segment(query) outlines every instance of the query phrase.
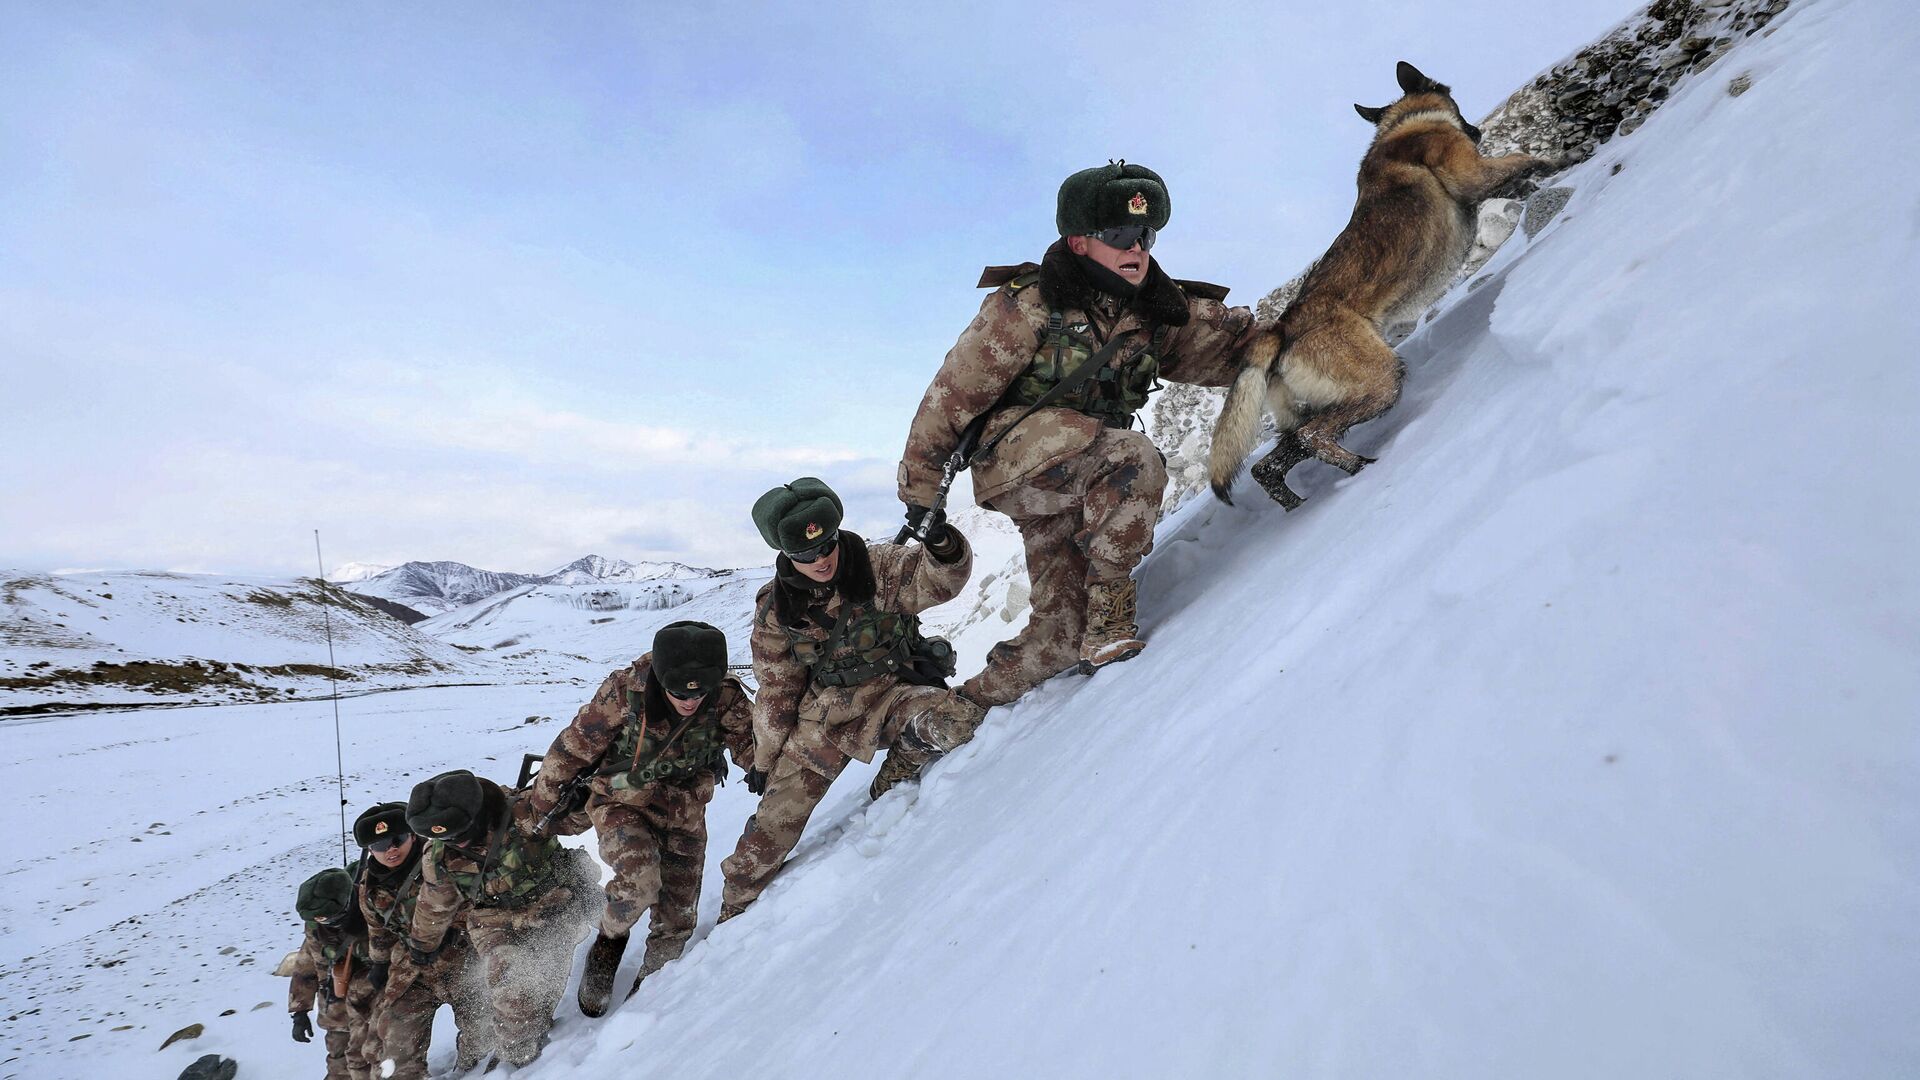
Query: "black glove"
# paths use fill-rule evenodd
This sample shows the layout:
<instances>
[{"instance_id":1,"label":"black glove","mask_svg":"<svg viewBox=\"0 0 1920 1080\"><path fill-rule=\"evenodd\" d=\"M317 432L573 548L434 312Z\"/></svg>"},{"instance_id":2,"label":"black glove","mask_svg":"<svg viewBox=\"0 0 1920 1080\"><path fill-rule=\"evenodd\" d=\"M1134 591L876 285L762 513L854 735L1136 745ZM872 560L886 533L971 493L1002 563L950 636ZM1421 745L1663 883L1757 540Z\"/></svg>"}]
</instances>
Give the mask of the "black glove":
<instances>
[{"instance_id":1,"label":"black glove","mask_svg":"<svg viewBox=\"0 0 1920 1080\"><path fill-rule=\"evenodd\" d=\"M368 976L371 987L376 991L383 990L388 980L390 965L389 961L376 961L369 964Z\"/></svg>"},{"instance_id":2,"label":"black glove","mask_svg":"<svg viewBox=\"0 0 1920 1080\"><path fill-rule=\"evenodd\" d=\"M939 563L952 565L965 555L966 551L963 537L954 526L946 522L942 522L930 532L923 544L928 554Z\"/></svg>"},{"instance_id":3,"label":"black glove","mask_svg":"<svg viewBox=\"0 0 1920 1080\"><path fill-rule=\"evenodd\" d=\"M432 964L446 944L444 939L441 944L430 951L423 950L409 943L407 950L408 957L415 966L423 968Z\"/></svg>"},{"instance_id":4,"label":"black glove","mask_svg":"<svg viewBox=\"0 0 1920 1080\"><path fill-rule=\"evenodd\" d=\"M712 766L712 772L717 786L724 786L728 773L727 766L723 757L715 760Z\"/></svg>"},{"instance_id":5,"label":"black glove","mask_svg":"<svg viewBox=\"0 0 1920 1080\"><path fill-rule=\"evenodd\" d=\"M291 1013L292 1025L292 1037L294 1041L301 1043L310 1043L314 1029L308 1013L304 1012Z\"/></svg>"},{"instance_id":6,"label":"black glove","mask_svg":"<svg viewBox=\"0 0 1920 1080\"><path fill-rule=\"evenodd\" d=\"M917 536L931 537L946 521L945 509L934 510L915 504L908 504L905 513L907 527ZM931 513L931 521L926 520Z\"/></svg>"},{"instance_id":7,"label":"black glove","mask_svg":"<svg viewBox=\"0 0 1920 1080\"><path fill-rule=\"evenodd\" d=\"M758 768L746 770L744 781L749 792L757 796L765 793L767 781L767 774Z\"/></svg>"}]
</instances>

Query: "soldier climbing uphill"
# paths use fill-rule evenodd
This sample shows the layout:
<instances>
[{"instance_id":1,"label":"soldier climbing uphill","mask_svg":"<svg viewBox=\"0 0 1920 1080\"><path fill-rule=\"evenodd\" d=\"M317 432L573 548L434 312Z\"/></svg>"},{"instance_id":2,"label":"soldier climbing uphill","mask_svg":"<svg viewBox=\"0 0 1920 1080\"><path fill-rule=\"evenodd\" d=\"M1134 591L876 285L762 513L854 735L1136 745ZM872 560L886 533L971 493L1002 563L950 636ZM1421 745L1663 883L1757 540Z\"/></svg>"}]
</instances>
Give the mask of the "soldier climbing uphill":
<instances>
[{"instance_id":1,"label":"soldier climbing uphill","mask_svg":"<svg viewBox=\"0 0 1920 1080\"><path fill-rule=\"evenodd\" d=\"M423 969L433 964L451 943L455 920L465 911L468 940L485 970L501 1059L519 1067L540 1055L571 965L572 951L601 905L597 866L579 850L563 848L555 838L536 836L530 801L466 770L454 770L418 784L411 793L405 814L409 830L429 840L422 858L421 881L407 943L409 962Z\"/></svg>"},{"instance_id":2,"label":"soldier climbing uphill","mask_svg":"<svg viewBox=\"0 0 1920 1080\"><path fill-rule=\"evenodd\" d=\"M577 996L585 1015L601 1016L609 1005L616 969L640 915L651 910L646 952L629 996L646 976L680 956L695 928L707 843L705 811L726 771L723 753L729 749L742 770L752 766L752 700L739 681L727 675L727 642L721 630L704 622L680 621L658 630L650 652L611 674L548 749L528 798L536 820L550 820L583 804L599 838L601 857L613 870L597 937L589 952Z\"/></svg>"},{"instance_id":3,"label":"soldier climbing uphill","mask_svg":"<svg viewBox=\"0 0 1920 1080\"><path fill-rule=\"evenodd\" d=\"M353 835L364 851L358 897L359 910L367 926L373 985L382 991L372 1011L378 1048L377 1065L391 1060L393 1080L422 1080L427 1074L427 1056L434 1016L441 1005L451 1005L456 1026L456 1071L463 1072L476 1066L493 1047L492 1010L480 965L466 936L466 911L456 913L443 947L427 966L414 966L404 942L419 896L425 843L406 826L406 803L388 802L369 808L354 821Z\"/></svg>"},{"instance_id":4,"label":"soldier climbing uphill","mask_svg":"<svg viewBox=\"0 0 1920 1080\"><path fill-rule=\"evenodd\" d=\"M1134 568L1150 549L1167 478L1163 455L1131 424L1159 380L1226 387L1235 376L1254 321L1248 308L1226 308L1224 287L1169 278L1149 253L1171 213L1167 190L1159 175L1139 165L1118 162L1073 173L1058 190L1056 224L1060 236L1039 262L986 269L979 287L995 289L938 370L913 420L899 471L899 491L910 526L918 527L940 501L943 470L958 450L973 470L975 502L1011 517L1022 534L1031 586L1031 614L1023 632L991 649L984 669L960 686L962 695L987 707L1007 703L1078 662L1084 672L1133 657L1145 648L1136 619Z\"/></svg>"},{"instance_id":5,"label":"soldier climbing uphill","mask_svg":"<svg viewBox=\"0 0 1920 1080\"><path fill-rule=\"evenodd\" d=\"M731 856L724 862L722 921L743 911L767 887L798 840L811 813L851 758L869 762L883 748L889 753L870 790L875 799L937 757L971 738L984 710L944 686L953 664L950 645L921 637L917 614L959 594L971 572L971 550L958 530L939 520L920 545L869 543L842 527L842 501L824 482L808 476L767 492L753 506L753 520L776 555L775 576L758 594L750 647L759 688L754 708L753 768L746 778L750 790L763 797Z\"/></svg>"},{"instance_id":6,"label":"soldier climbing uphill","mask_svg":"<svg viewBox=\"0 0 1920 1080\"><path fill-rule=\"evenodd\" d=\"M351 871L335 867L324 870L302 883L296 896L296 911L305 923L305 934L290 988L289 1009L292 1016L292 1037L299 1042L309 1042L315 1027L308 1014L319 997L319 1026L326 1031L327 1080L368 1080L372 1077L371 1010L377 991L372 975L366 926L355 903L355 883Z\"/></svg>"}]
</instances>

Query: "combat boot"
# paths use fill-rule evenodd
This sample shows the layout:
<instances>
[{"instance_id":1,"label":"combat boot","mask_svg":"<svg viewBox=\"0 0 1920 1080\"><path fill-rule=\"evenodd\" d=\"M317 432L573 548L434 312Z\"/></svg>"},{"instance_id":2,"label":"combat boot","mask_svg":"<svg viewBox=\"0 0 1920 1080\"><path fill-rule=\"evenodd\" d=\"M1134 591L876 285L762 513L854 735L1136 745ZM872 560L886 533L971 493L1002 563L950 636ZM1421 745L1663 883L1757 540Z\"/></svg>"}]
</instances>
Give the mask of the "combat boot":
<instances>
[{"instance_id":1,"label":"combat boot","mask_svg":"<svg viewBox=\"0 0 1920 1080\"><path fill-rule=\"evenodd\" d=\"M628 935L610 937L602 931L589 950L578 991L578 1003L583 1014L589 1017L601 1017L609 1006L616 970L628 942Z\"/></svg>"},{"instance_id":2,"label":"combat boot","mask_svg":"<svg viewBox=\"0 0 1920 1080\"><path fill-rule=\"evenodd\" d=\"M1140 638L1136 618L1136 584L1130 577L1121 581L1090 584L1087 591L1087 622L1082 641L1080 670L1086 675L1106 665L1131 659L1146 647L1146 642Z\"/></svg>"},{"instance_id":3,"label":"combat boot","mask_svg":"<svg viewBox=\"0 0 1920 1080\"><path fill-rule=\"evenodd\" d=\"M948 697L913 718L893 741L870 787L870 797L876 800L901 782L918 779L927 767L946 753L970 741L985 716L985 708L958 692L950 692Z\"/></svg>"},{"instance_id":4,"label":"combat boot","mask_svg":"<svg viewBox=\"0 0 1920 1080\"><path fill-rule=\"evenodd\" d=\"M889 750L870 786L870 797L876 801L894 787L904 781L917 780L922 766L919 762L909 760L900 747L897 739L893 747Z\"/></svg>"}]
</instances>

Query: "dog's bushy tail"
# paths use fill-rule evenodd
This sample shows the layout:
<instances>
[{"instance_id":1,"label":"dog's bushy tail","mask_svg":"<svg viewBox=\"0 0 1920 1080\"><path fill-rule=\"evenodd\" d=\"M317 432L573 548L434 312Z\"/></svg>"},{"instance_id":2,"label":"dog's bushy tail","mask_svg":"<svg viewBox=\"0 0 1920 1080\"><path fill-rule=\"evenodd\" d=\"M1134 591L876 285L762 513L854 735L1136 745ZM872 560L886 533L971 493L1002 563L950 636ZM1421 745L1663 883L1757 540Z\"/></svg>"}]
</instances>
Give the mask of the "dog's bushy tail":
<instances>
[{"instance_id":1,"label":"dog's bushy tail","mask_svg":"<svg viewBox=\"0 0 1920 1080\"><path fill-rule=\"evenodd\" d=\"M1268 401L1268 387L1281 351L1281 334L1270 329L1257 337L1246 349L1243 369L1232 384L1215 427L1210 448L1209 473L1213 494L1231 506L1230 488L1258 441Z\"/></svg>"}]
</instances>

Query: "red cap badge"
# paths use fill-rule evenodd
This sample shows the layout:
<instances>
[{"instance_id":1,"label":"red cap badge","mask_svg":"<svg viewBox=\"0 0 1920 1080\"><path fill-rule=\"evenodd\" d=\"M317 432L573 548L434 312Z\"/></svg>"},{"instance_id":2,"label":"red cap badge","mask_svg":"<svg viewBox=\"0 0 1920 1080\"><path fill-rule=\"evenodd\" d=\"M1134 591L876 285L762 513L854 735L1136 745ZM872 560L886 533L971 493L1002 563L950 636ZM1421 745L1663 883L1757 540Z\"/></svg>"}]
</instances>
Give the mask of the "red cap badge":
<instances>
[{"instance_id":1,"label":"red cap badge","mask_svg":"<svg viewBox=\"0 0 1920 1080\"><path fill-rule=\"evenodd\" d=\"M1135 192L1128 204L1128 210L1131 215L1146 215L1149 210L1148 200L1143 193Z\"/></svg>"}]
</instances>

